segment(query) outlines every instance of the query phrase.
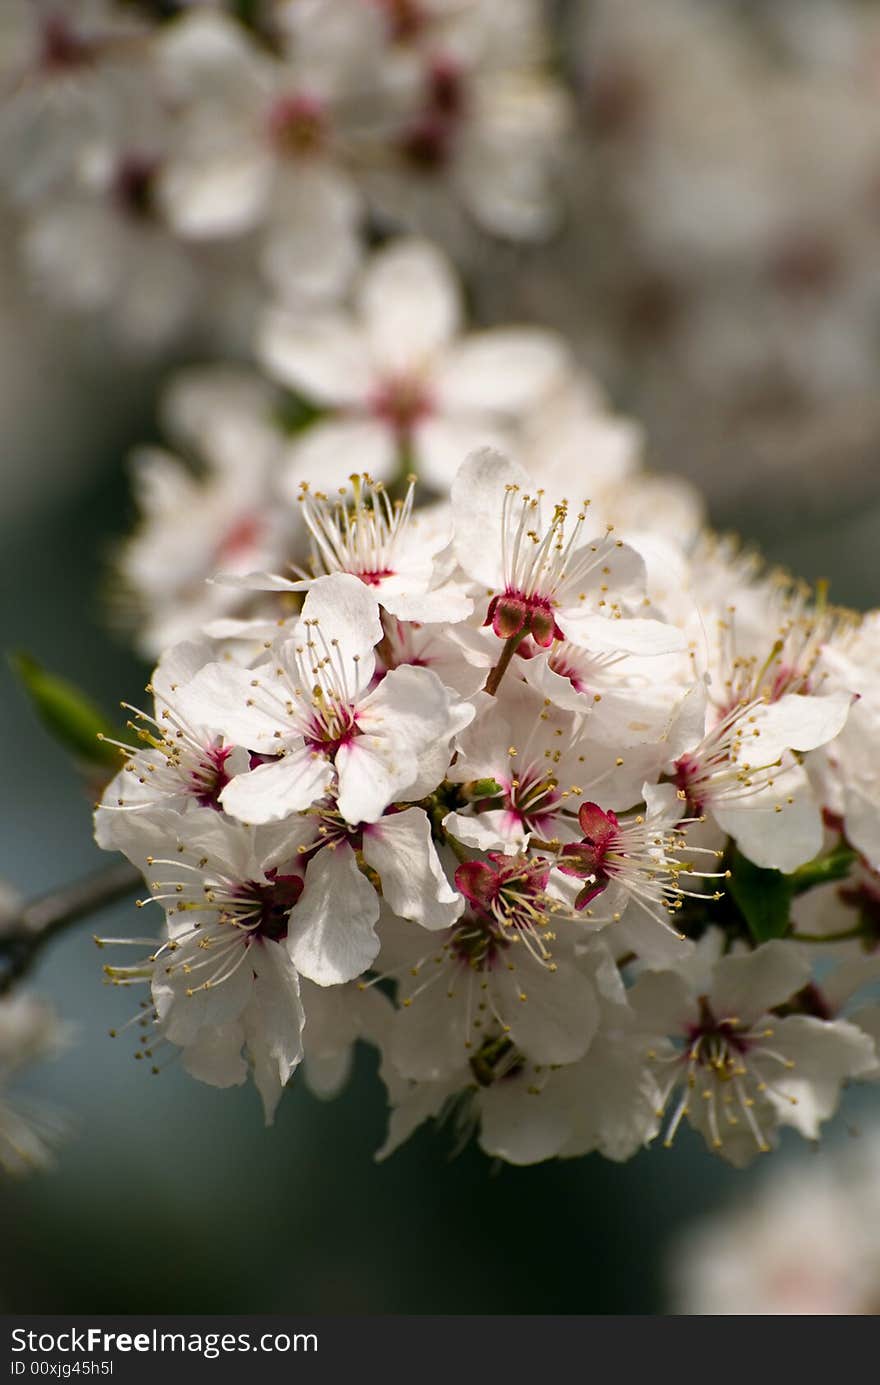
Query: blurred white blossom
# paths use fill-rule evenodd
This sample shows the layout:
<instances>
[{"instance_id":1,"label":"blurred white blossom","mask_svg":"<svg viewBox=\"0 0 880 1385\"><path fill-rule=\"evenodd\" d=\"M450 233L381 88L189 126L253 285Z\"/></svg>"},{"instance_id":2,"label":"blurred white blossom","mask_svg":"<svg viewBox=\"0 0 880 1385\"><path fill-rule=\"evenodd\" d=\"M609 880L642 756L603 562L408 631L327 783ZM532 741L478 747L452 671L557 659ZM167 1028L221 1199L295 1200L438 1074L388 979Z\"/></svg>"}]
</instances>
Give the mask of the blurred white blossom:
<instances>
[{"instance_id":1,"label":"blurred white blossom","mask_svg":"<svg viewBox=\"0 0 880 1385\"><path fill-rule=\"evenodd\" d=\"M24 1069L57 1056L69 1044L71 1028L59 1019L49 1004L29 994L17 993L0 999L0 1169L9 1174L18 1175L52 1166L54 1149L65 1133L66 1122L56 1111L10 1088Z\"/></svg>"}]
</instances>

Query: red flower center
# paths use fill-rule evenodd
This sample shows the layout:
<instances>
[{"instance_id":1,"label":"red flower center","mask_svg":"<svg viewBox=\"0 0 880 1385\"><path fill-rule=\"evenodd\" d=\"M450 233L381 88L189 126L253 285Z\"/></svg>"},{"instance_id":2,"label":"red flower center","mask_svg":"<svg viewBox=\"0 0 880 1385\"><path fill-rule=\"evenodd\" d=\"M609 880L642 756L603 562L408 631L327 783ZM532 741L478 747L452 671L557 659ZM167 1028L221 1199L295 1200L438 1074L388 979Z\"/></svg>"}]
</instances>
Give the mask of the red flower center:
<instances>
[{"instance_id":1,"label":"red flower center","mask_svg":"<svg viewBox=\"0 0 880 1385\"><path fill-rule=\"evenodd\" d=\"M222 791L231 780L226 768L226 762L232 751L232 747L224 746L207 748L198 767L190 776L193 793L199 806L220 810L219 798Z\"/></svg>"},{"instance_id":2,"label":"red flower center","mask_svg":"<svg viewBox=\"0 0 880 1385\"><path fill-rule=\"evenodd\" d=\"M251 899L259 911L256 924L250 935L250 940L263 939L279 942L287 937L290 913L297 903L304 887L304 880L298 875L279 875L274 870L267 872L269 884L250 882L243 888L244 897Z\"/></svg>"},{"instance_id":3,"label":"red flower center","mask_svg":"<svg viewBox=\"0 0 880 1385\"><path fill-rule=\"evenodd\" d=\"M578 816L579 823L583 836L581 841L565 845L561 850L559 868L562 873L588 882L578 895L575 904L576 909L583 909L606 888L615 870L607 859L618 840L619 821L615 813L602 810L596 803L582 803Z\"/></svg>"},{"instance_id":4,"label":"red flower center","mask_svg":"<svg viewBox=\"0 0 880 1385\"><path fill-rule=\"evenodd\" d=\"M408 437L417 423L432 412L433 403L421 380L404 374L387 378L374 393L371 403L372 414L391 427L401 437Z\"/></svg>"},{"instance_id":5,"label":"red flower center","mask_svg":"<svg viewBox=\"0 0 880 1385\"><path fill-rule=\"evenodd\" d=\"M528 595L509 587L503 594L493 597L490 603L484 625L491 624L495 635L504 640L519 637L531 636L535 643L544 648L549 647L555 640L565 638L556 623L553 608L549 598L536 594Z\"/></svg>"}]
</instances>

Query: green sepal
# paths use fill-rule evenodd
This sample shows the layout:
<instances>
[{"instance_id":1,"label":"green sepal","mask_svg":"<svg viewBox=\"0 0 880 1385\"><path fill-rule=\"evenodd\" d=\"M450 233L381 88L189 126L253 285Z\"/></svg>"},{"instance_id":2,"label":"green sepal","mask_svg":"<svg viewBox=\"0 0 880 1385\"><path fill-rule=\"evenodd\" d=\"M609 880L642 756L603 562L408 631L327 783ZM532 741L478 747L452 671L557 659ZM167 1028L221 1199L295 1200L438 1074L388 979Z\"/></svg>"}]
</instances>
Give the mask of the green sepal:
<instances>
[{"instance_id":1,"label":"green sepal","mask_svg":"<svg viewBox=\"0 0 880 1385\"><path fill-rule=\"evenodd\" d=\"M791 903L794 893L792 878L777 870L758 867L735 849L730 864L730 875L726 887L744 918L754 941L759 944L785 935L789 928Z\"/></svg>"},{"instance_id":2,"label":"green sepal","mask_svg":"<svg viewBox=\"0 0 880 1385\"><path fill-rule=\"evenodd\" d=\"M287 435L296 436L307 429L326 414L326 410L308 400L303 396L293 391L285 390L275 410L275 420L282 431Z\"/></svg>"},{"instance_id":3,"label":"green sepal","mask_svg":"<svg viewBox=\"0 0 880 1385\"><path fill-rule=\"evenodd\" d=\"M820 856L800 867L789 876L794 894L799 895L817 886L848 878L852 867L858 858L858 853L841 840L831 851L824 856Z\"/></svg>"},{"instance_id":4,"label":"green sepal","mask_svg":"<svg viewBox=\"0 0 880 1385\"><path fill-rule=\"evenodd\" d=\"M470 801L495 798L501 795L503 791L502 786L490 777L469 782L462 787L465 797Z\"/></svg>"}]
</instances>

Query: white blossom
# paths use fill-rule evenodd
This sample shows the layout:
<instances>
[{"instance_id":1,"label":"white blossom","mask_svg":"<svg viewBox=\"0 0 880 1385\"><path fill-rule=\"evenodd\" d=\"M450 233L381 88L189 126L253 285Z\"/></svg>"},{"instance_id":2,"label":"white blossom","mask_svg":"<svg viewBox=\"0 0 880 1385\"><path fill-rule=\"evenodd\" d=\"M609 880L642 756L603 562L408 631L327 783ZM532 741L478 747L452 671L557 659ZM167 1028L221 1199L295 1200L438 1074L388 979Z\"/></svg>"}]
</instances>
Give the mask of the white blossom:
<instances>
[{"instance_id":1,"label":"white blossom","mask_svg":"<svg viewBox=\"0 0 880 1385\"><path fill-rule=\"evenodd\" d=\"M654 1067L661 1093L660 1106L664 1111L673 1103L664 1139L670 1143L684 1117L703 1135L708 1145L736 1166L769 1149L779 1123L793 1126L806 1138L817 1139L821 1123L835 1113L844 1081L868 1073L877 1063L872 1039L847 1021L818 1019L808 1014L775 1015L809 982L809 967L796 950L774 940L745 955L718 956L724 937L717 930L707 934L692 957L680 963L675 972L649 971L640 976L629 997L643 1033L661 1036L646 1058Z\"/></svg>"},{"instance_id":2,"label":"white blossom","mask_svg":"<svg viewBox=\"0 0 880 1385\"><path fill-rule=\"evenodd\" d=\"M26 993L18 993L0 1000L0 1170L13 1176L52 1167L54 1147L65 1132L66 1122L54 1111L8 1088L22 1071L35 1064L55 1057L67 1047L71 1036L71 1028L62 1022L48 1003Z\"/></svg>"},{"instance_id":3,"label":"white blossom","mask_svg":"<svg viewBox=\"0 0 880 1385\"><path fill-rule=\"evenodd\" d=\"M404 797L419 779L420 760L445 743L472 718L472 709L459 702L430 670L404 666L393 669L370 691L375 667L374 647L383 637L378 607L367 587L349 574L334 574L313 583L292 639L281 642L268 665L252 671L220 664L206 665L181 692L181 704L195 719L218 718L241 745L268 758L261 766L235 778L221 793L220 802L227 811L249 822L271 822L308 807L336 784L340 813L352 824L377 821L395 798Z\"/></svg>"},{"instance_id":4,"label":"white blossom","mask_svg":"<svg viewBox=\"0 0 880 1385\"><path fill-rule=\"evenodd\" d=\"M165 911L167 931L144 960L132 965L106 964L104 973L117 985L150 984L156 1035L145 1044L149 1056L164 1041L182 1050L182 1066L198 1079L220 1088L245 1082L250 1064L270 1124L283 1089L302 1058L303 1011L299 991L299 977L287 946L292 916L304 888L299 866L276 827L248 828L206 808L179 818L165 808L139 818L140 857L130 854L147 879L150 894L144 905L156 901ZM126 940L99 939L101 946ZM131 939L137 947L149 940Z\"/></svg>"},{"instance_id":5,"label":"white blossom","mask_svg":"<svg viewBox=\"0 0 880 1385\"><path fill-rule=\"evenodd\" d=\"M522 468L488 447L471 455L458 471L452 492L456 554L463 569L477 583L493 589L485 621L501 640L529 635L544 648L560 637L599 652L623 651L641 655L668 653L684 647L680 631L660 621L637 617L634 612L644 605L645 570L642 558L609 531L590 539L582 536L586 522L586 505L571 523L566 503L557 504L548 523L542 516L540 490L535 490Z\"/></svg>"},{"instance_id":6,"label":"white blossom","mask_svg":"<svg viewBox=\"0 0 880 1385\"><path fill-rule=\"evenodd\" d=\"M371 259L358 283L352 312L305 313L275 308L266 315L261 335L261 355L270 374L326 411L304 434L290 458L289 485L294 492L304 480L323 488L331 481L343 482L351 472L367 472L382 482L401 471L414 471L436 491L446 494L461 460L476 446L504 441L515 424L552 384L565 365L565 349L555 334L536 328L498 328L462 335L462 298L450 264L431 243L408 238L388 245Z\"/></svg>"}]
</instances>

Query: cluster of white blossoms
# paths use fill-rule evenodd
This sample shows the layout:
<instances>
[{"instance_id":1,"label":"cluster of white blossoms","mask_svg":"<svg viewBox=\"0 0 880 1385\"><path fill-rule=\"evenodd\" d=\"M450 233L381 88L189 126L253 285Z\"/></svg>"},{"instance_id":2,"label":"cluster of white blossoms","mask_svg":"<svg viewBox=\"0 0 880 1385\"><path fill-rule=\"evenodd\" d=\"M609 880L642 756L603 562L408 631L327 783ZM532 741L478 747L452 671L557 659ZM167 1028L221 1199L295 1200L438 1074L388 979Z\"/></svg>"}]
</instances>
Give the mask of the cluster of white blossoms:
<instances>
[{"instance_id":1,"label":"cluster of white blossoms","mask_svg":"<svg viewBox=\"0 0 880 1385\"><path fill-rule=\"evenodd\" d=\"M420 479L419 497L447 498L458 467L469 452L487 444L518 456L535 476L565 483L576 466L600 528L607 522L672 531L687 546L699 530L703 510L692 488L672 477L646 477L639 472L642 441L638 426L609 412L594 381L575 372L566 343L555 333L535 325L468 330L463 292L450 262L431 242L397 237L369 257L344 298L331 306L269 306L258 320L255 369L229 366L191 367L177 375L163 397L162 419L171 447L140 449L131 460L140 518L135 534L120 547L113 592L119 616L127 620L143 653L153 658L170 644L206 629L214 637L237 633L222 623L256 608L254 592L228 580L253 571L308 561L310 545L317 544L324 564L336 568L320 535L323 513L307 495L309 487L336 491L355 471L387 485L413 471ZM425 509L393 539L427 560L448 544L444 512ZM401 607L397 614L415 619L418 611ZM219 571L223 582L206 582Z\"/></svg>"},{"instance_id":2,"label":"cluster of white blossoms","mask_svg":"<svg viewBox=\"0 0 880 1385\"><path fill-rule=\"evenodd\" d=\"M875 1125L862 1132L846 1147L837 1146L818 1158L791 1160L772 1170L751 1194L689 1228L674 1244L668 1275L674 1298L672 1312L693 1315L761 1315L834 1316L877 1315L880 1304L880 1132Z\"/></svg>"},{"instance_id":3,"label":"cluster of white blossoms","mask_svg":"<svg viewBox=\"0 0 880 1385\"><path fill-rule=\"evenodd\" d=\"M300 1063L312 1088L328 1096L342 1086L356 1039L378 1047L392 1113L384 1156L426 1120L449 1120L459 1142L474 1132L486 1153L518 1164L597 1151L618 1161L689 1123L712 1149L738 1166L773 1146L785 1125L814 1140L849 1080L877 1077L880 1009L870 990L880 971L880 712L874 675L880 655L879 619L841 611L703 529L700 505L687 486L640 471L638 430L612 415L556 337L536 328L465 332L456 282L436 249L407 239L378 251L341 308L274 308L261 323L259 353L268 376L190 372L169 392L165 420L183 452L201 451L199 474L168 453L137 458L144 520L119 557L144 649L160 652L147 707L132 711L120 766L95 813L98 843L128 856L146 880L137 959L127 965L113 947L107 978L149 990L134 1017L141 1053L159 1069L173 1055L194 1078L223 1087L255 1078L268 1120Z\"/></svg>"},{"instance_id":4,"label":"cluster of white blossoms","mask_svg":"<svg viewBox=\"0 0 880 1385\"><path fill-rule=\"evenodd\" d=\"M344 289L376 228L427 224L463 251L474 227L519 242L544 238L558 223L559 142L569 120L566 95L549 65L544 6L536 0L321 0L153 0L5 0L0 21L0 186L19 213L27 268L55 300L83 310L107 311L127 337L150 346L195 320L214 329L241 315L263 275L293 301L317 301Z\"/></svg>"}]
</instances>

